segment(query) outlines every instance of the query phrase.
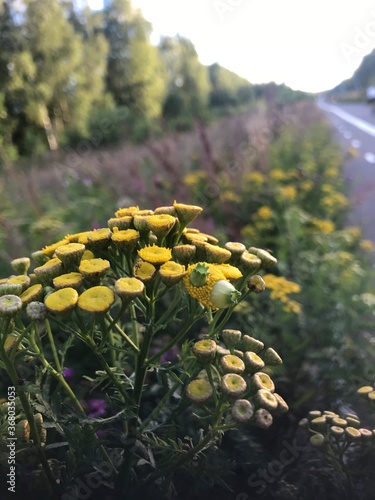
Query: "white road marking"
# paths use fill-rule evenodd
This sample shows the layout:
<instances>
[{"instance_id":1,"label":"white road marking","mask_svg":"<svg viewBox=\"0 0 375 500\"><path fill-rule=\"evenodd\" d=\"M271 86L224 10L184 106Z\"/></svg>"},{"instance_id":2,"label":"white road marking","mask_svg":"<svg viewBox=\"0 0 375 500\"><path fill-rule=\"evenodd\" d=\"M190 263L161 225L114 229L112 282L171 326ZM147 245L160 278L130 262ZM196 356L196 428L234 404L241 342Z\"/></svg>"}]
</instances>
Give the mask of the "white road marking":
<instances>
[{"instance_id":1,"label":"white road marking","mask_svg":"<svg viewBox=\"0 0 375 500\"><path fill-rule=\"evenodd\" d=\"M370 152L366 152L364 155L364 159L369 163L370 163L374 164L375 162L375 154L374 154Z\"/></svg>"},{"instance_id":2,"label":"white road marking","mask_svg":"<svg viewBox=\"0 0 375 500\"><path fill-rule=\"evenodd\" d=\"M375 126L346 112L335 106L325 103L321 101L317 103L320 108L330 112L338 116L347 122L359 129L365 132L375 138Z\"/></svg>"},{"instance_id":3,"label":"white road marking","mask_svg":"<svg viewBox=\"0 0 375 500\"><path fill-rule=\"evenodd\" d=\"M358 139L353 139L351 142L351 146L354 148L359 149L361 145L361 141L357 140Z\"/></svg>"}]
</instances>

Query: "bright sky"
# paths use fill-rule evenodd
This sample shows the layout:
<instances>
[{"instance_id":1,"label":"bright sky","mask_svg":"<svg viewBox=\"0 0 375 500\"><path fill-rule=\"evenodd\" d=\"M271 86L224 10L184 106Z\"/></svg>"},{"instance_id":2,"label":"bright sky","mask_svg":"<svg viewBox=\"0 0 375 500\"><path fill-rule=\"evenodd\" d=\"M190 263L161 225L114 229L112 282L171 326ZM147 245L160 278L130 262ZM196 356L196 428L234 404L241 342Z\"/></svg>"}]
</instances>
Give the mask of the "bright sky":
<instances>
[{"instance_id":1,"label":"bright sky","mask_svg":"<svg viewBox=\"0 0 375 500\"><path fill-rule=\"evenodd\" d=\"M134 6L140 8L144 16L153 26L153 42L157 43L159 36L179 33L192 41L203 64L211 64L216 62L246 78L252 83L274 82L284 83L293 88L313 92L328 90L352 75L364 56L375 47L375 2L371 0L131 0ZM100 7L103 0L89 0L91 7Z\"/></svg>"}]
</instances>

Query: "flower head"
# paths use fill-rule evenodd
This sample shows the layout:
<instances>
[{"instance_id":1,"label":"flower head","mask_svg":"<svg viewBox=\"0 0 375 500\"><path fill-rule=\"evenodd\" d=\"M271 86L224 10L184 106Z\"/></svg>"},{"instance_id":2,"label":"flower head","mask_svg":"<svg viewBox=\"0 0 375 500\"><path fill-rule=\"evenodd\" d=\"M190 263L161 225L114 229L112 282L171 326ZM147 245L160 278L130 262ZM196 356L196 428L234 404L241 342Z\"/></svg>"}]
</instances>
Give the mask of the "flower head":
<instances>
[{"instance_id":1,"label":"flower head","mask_svg":"<svg viewBox=\"0 0 375 500\"><path fill-rule=\"evenodd\" d=\"M79 289L83 282L83 277L81 273L76 272L73 272L69 273L63 274L53 279L53 284L56 289L60 289L70 287L77 289Z\"/></svg>"},{"instance_id":2,"label":"flower head","mask_svg":"<svg viewBox=\"0 0 375 500\"><path fill-rule=\"evenodd\" d=\"M168 261L161 266L159 270L159 274L163 283L169 286L174 285L183 279L187 272L184 266L173 261Z\"/></svg>"},{"instance_id":3,"label":"flower head","mask_svg":"<svg viewBox=\"0 0 375 500\"><path fill-rule=\"evenodd\" d=\"M232 397L236 397L240 396L245 392L246 388L246 381L239 375L235 373L227 373L222 377L221 382L221 388L224 394Z\"/></svg>"},{"instance_id":4,"label":"flower head","mask_svg":"<svg viewBox=\"0 0 375 500\"><path fill-rule=\"evenodd\" d=\"M78 307L88 313L102 314L108 311L114 302L115 298L112 290L105 286L95 286L81 293L78 299Z\"/></svg>"},{"instance_id":5,"label":"flower head","mask_svg":"<svg viewBox=\"0 0 375 500\"><path fill-rule=\"evenodd\" d=\"M34 268L34 272L40 281L44 284L51 284L54 278L62 273L62 263L60 259L56 258L52 258L41 266Z\"/></svg>"},{"instance_id":6,"label":"flower head","mask_svg":"<svg viewBox=\"0 0 375 500\"><path fill-rule=\"evenodd\" d=\"M133 271L134 275L134 277L140 280L145 283L149 282L154 276L156 272L156 267L148 262L145 262L141 260L139 260L134 267Z\"/></svg>"},{"instance_id":7,"label":"flower head","mask_svg":"<svg viewBox=\"0 0 375 500\"><path fill-rule=\"evenodd\" d=\"M21 298L15 295L3 295L0 299L0 317L6 318L10 318L16 316L21 309L23 304Z\"/></svg>"},{"instance_id":8,"label":"flower head","mask_svg":"<svg viewBox=\"0 0 375 500\"><path fill-rule=\"evenodd\" d=\"M156 265L160 265L171 260L172 256L171 248L160 247L156 245L150 245L145 247L140 250L138 250L138 254L141 259L152 264Z\"/></svg>"},{"instance_id":9,"label":"flower head","mask_svg":"<svg viewBox=\"0 0 375 500\"><path fill-rule=\"evenodd\" d=\"M210 297L212 302L213 307L221 309L225 308L237 303L238 298L241 296L241 292L235 289L235 288L232 284L225 280L218 280L214 285L211 291Z\"/></svg>"},{"instance_id":10,"label":"flower head","mask_svg":"<svg viewBox=\"0 0 375 500\"><path fill-rule=\"evenodd\" d=\"M173 205L176 211L177 215L177 216L182 225L185 226L194 220L203 210L201 207L193 205L188 205L180 203L179 203L175 201Z\"/></svg>"},{"instance_id":11,"label":"flower head","mask_svg":"<svg viewBox=\"0 0 375 500\"><path fill-rule=\"evenodd\" d=\"M236 422L241 423L248 422L253 417L254 411L253 406L250 401L243 399L237 399L234 403L231 409L231 413L233 418Z\"/></svg>"},{"instance_id":12,"label":"flower head","mask_svg":"<svg viewBox=\"0 0 375 500\"><path fill-rule=\"evenodd\" d=\"M41 299L43 295L43 288L41 284L36 284L31 286L22 293L20 297L23 303L23 304L27 304L33 301L37 301Z\"/></svg>"},{"instance_id":13,"label":"flower head","mask_svg":"<svg viewBox=\"0 0 375 500\"><path fill-rule=\"evenodd\" d=\"M125 302L131 301L136 297L141 295L144 290L144 286L143 282L136 278L132 277L125 277L118 279L115 283L115 291L120 298Z\"/></svg>"},{"instance_id":14,"label":"flower head","mask_svg":"<svg viewBox=\"0 0 375 500\"><path fill-rule=\"evenodd\" d=\"M74 308L77 302L78 298L78 293L75 289L71 288L64 288L52 293L46 297L44 302L47 309L52 312L58 314L64 313L68 312Z\"/></svg>"},{"instance_id":15,"label":"flower head","mask_svg":"<svg viewBox=\"0 0 375 500\"><path fill-rule=\"evenodd\" d=\"M29 318L33 321L39 321L44 319L46 314L46 307L44 303L37 301L33 301L26 305L26 313Z\"/></svg>"},{"instance_id":16,"label":"flower head","mask_svg":"<svg viewBox=\"0 0 375 500\"><path fill-rule=\"evenodd\" d=\"M175 225L177 219L171 215L165 214L157 214L155 215L150 215L147 219L147 224L150 230L158 237L163 237L167 235L172 229Z\"/></svg>"},{"instance_id":17,"label":"flower head","mask_svg":"<svg viewBox=\"0 0 375 500\"><path fill-rule=\"evenodd\" d=\"M22 274L21 275L12 277L8 279L7 284L7 285L12 284L14 284L21 285L22 289L22 291L26 290L26 289L30 284L30 277L26 275Z\"/></svg>"},{"instance_id":18,"label":"flower head","mask_svg":"<svg viewBox=\"0 0 375 500\"><path fill-rule=\"evenodd\" d=\"M79 267L79 271L84 277L90 281L96 281L103 277L110 268L110 264L108 260L99 258L95 258L93 259L86 259L82 260Z\"/></svg>"},{"instance_id":19,"label":"flower head","mask_svg":"<svg viewBox=\"0 0 375 500\"><path fill-rule=\"evenodd\" d=\"M137 244L140 238L139 232L133 229L125 229L117 231L112 234L112 240L116 245L119 249L125 252L131 252Z\"/></svg>"},{"instance_id":20,"label":"flower head","mask_svg":"<svg viewBox=\"0 0 375 500\"><path fill-rule=\"evenodd\" d=\"M69 240L66 238L63 239L51 245L47 246L42 249L42 253L47 256L50 257L52 257L55 252L56 249L60 246L65 245L69 243Z\"/></svg>"},{"instance_id":21,"label":"flower head","mask_svg":"<svg viewBox=\"0 0 375 500\"><path fill-rule=\"evenodd\" d=\"M204 339L195 343L192 350L195 355L201 362L208 363L212 361L215 357L216 351L217 346L215 341L211 339Z\"/></svg>"},{"instance_id":22,"label":"flower head","mask_svg":"<svg viewBox=\"0 0 375 500\"><path fill-rule=\"evenodd\" d=\"M85 246L80 243L68 243L57 248L55 252L56 256L66 265L71 266L78 265L83 255L85 250Z\"/></svg>"},{"instance_id":23,"label":"flower head","mask_svg":"<svg viewBox=\"0 0 375 500\"><path fill-rule=\"evenodd\" d=\"M186 389L186 395L192 402L201 404L206 402L212 395L213 391L211 385L207 380L203 379L198 379L191 381L188 385Z\"/></svg>"},{"instance_id":24,"label":"flower head","mask_svg":"<svg viewBox=\"0 0 375 500\"><path fill-rule=\"evenodd\" d=\"M22 275L26 275L27 272L30 266L30 259L27 257L20 257L22 258L13 259L10 263L14 271Z\"/></svg>"}]
</instances>

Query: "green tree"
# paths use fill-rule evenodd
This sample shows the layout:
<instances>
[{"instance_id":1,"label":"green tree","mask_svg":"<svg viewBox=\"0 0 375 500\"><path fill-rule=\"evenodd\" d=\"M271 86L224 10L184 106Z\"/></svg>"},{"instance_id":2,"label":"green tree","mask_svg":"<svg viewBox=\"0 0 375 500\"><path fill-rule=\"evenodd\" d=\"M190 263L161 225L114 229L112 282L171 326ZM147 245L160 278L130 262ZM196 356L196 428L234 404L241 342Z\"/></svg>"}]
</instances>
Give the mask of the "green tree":
<instances>
[{"instance_id":1,"label":"green tree","mask_svg":"<svg viewBox=\"0 0 375 500\"><path fill-rule=\"evenodd\" d=\"M107 66L107 88L112 94L117 105L126 106L140 115L153 118L159 116L161 112L161 108L165 93L165 79L164 68L157 50L150 42L149 37L151 30L151 25L144 19L139 11L132 8L129 0L114 0L108 3L104 11L104 33L110 47Z\"/></svg>"},{"instance_id":2,"label":"green tree","mask_svg":"<svg viewBox=\"0 0 375 500\"><path fill-rule=\"evenodd\" d=\"M208 67L208 70L212 89L210 93L210 105L216 107L228 106L233 106L251 101L253 98L253 90L251 84L246 79L227 69L216 63Z\"/></svg>"},{"instance_id":3,"label":"green tree","mask_svg":"<svg viewBox=\"0 0 375 500\"><path fill-rule=\"evenodd\" d=\"M160 43L159 50L167 68L168 76L168 94L164 106L164 116L169 117L184 115L200 116L204 115L207 109L209 94L211 87L207 67L201 64L199 60L198 55L191 41L178 35L174 37L163 37Z\"/></svg>"}]
</instances>

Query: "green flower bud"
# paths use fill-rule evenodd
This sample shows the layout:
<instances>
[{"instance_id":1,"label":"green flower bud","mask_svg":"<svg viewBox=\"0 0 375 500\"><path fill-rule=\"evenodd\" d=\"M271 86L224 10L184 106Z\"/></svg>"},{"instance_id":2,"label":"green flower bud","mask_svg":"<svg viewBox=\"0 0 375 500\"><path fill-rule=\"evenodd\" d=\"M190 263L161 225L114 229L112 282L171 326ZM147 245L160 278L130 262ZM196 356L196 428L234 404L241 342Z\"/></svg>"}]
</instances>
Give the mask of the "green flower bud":
<instances>
[{"instance_id":1,"label":"green flower bud","mask_svg":"<svg viewBox=\"0 0 375 500\"><path fill-rule=\"evenodd\" d=\"M245 251L241 256L238 264L240 269L242 270L246 273L250 273L254 272L259 269L262 263L260 259L255 255L252 254L247 251Z\"/></svg>"},{"instance_id":2,"label":"green flower bud","mask_svg":"<svg viewBox=\"0 0 375 500\"><path fill-rule=\"evenodd\" d=\"M271 348L268 348L265 352L264 356L264 360L267 366L268 365L273 366L277 365L281 365L283 362L281 358L275 350Z\"/></svg>"},{"instance_id":3,"label":"green flower bud","mask_svg":"<svg viewBox=\"0 0 375 500\"><path fill-rule=\"evenodd\" d=\"M11 318L17 315L22 309L22 305L23 305L22 301L18 296L14 295L5 295L0 298L0 317L7 318Z\"/></svg>"},{"instance_id":4,"label":"green flower bud","mask_svg":"<svg viewBox=\"0 0 375 500\"><path fill-rule=\"evenodd\" d=\"M332 425L337 426L344 428L347 427L348 424L346 420L339 417L336 417L332 419Z\"/></svg>"},{"instance_id":5,"label":"green flower bud","mask_svg":"<svg viewBox=\"0 0 375 500\"><path fill-rule=\"evenodd\" d=\"M237 397L242 395L245 391L247 386L245 381L240 375L233 373L226 373L222 378L221 382L221 386L223 393L229 396L233 397Z\"/></svg>"},{"instance_id":6,"label":"green flower bud","mask_svg":"<svg viewBox=\"0 0 375 500\"><path fill-rule=\"evenodd\" d=\"M234 420L239 423L243 423L248 422L252 418L254 413L254 409L251 403L247 400L241 399L237 399L234 403L231 409L231 413Z\"/></svg>"},{"instance_id":7,"label":"green flower bud","mask_svg":"<svg viewBox=\"0 0 375 500\"><path fill-rule=\"evenodd\" d=\"M371 440L373 435L371 430L364 428L360 428L358 429L361 434L363 440L366 441Z\"/></svg>"},{"instance_id":8,"label":"green flower bud","mask_svg":"<svg viewBox=\"0 0 375 500\"><path fill-rule=\"evenodd\" d=\"M216 352L217 346L216 342L210 339L204 339L195 343L192 350L197 359L203 363L210 363L214 359Z\"/></svg>"},{"instance_id":9,"label":"green flower bud","mask_svg":"<svg viewBox=\"0 0 375 500\"><path fill-rule=\"evenodd\" d=\"M329 430L331 435L336 439L340 439L344 434L344 430L342 427L336 426L331 426Z\"/></svg>"},{"instance_id":10,"label":"green flower bud","mask_svg":"<svg viewBox=\"0 0 375 500\"><path fill-rule=\"evenodd\" d=\"M262 266L263 268L267 268L277 264L277 260L275 257L265 250L256 248L251 246L248 250L248 252L257 256L261 261Z\"/></svg>"},{"instance_id":11,"label":"green flower bud","mask_svg":"<svg viewBox=\"0 0 375 500\"><path fill-rule=\"evenodd\" d=\"M375 390L374 389L372 386L363 386L357 390L357 393L361 395L367 396L367 394Z\"/></svg>"},{"instance_id":12,"label":"green flower bud","mask_svg":"<svg viewBox=\"0 0 375 500\"><path fill-rule=\"evenodd\" d=\"M322 434L318 433L316 433L310 437L310 442L313 446L318 447L319 447L323 446L325 442L325 438Z\"/></svg>"},{"instance_id":13,"label":"green flower bud","mask_svg":"<svg viewBox=\"0 0 375 500\"><path fill-rule=\"evenodd\" d=\"M289 406L288 405L285 401L279 394L275 393L274 394L274 395L277 401L278 405L276 409L273 413L275 414L273 415L281 415L285 413L289 410Z\"/></svg>"},{"instance_id":14,"label":"green flower bud","mask_svg":"<svg viewBox=\"0 0 375 500\"><path fill-rule=\"evenodd\" d=\"M241 295L241 292L235 289L235 288L232 284L225 280L220 280L215 283L212 289L210 296L214 308L224 309L236 303Z\"/></svg>"},{"instance_id":15,"label":"green flower bud","mask_svg":"<svg viewBox=\"0 0 375 500\"><path fill-rule=\"evenodd\" d=\"M233 373L242 374L245 369L245 365L243 361L237 356L229 354L230 355L226 355L221 358L220 365L224 373Z\"/></svg>"},{"instance_id":16,"label":"green flower bud","mask_svg":"<svg viewBox=\"0 0 375 500\"><path fill-rule=\"evenodd\" d=\"M200 287L205 285L207 280L207 276L209 271L209 267L206 265L202 263L198 263L194 268L190 274L190 283L195 287Z\"/></svg>"},{"instance_id":17,"label":"green flower bud","mask_svg":"<svg viewBox=\"0 0 375 500\"><path fill-rule=\"evenodd\" d=\"M250 336L244 334L243 339L243 346L246 352L247 351L251 351L257 354L264 348L264 343Z\"/></svg>"},{"instance_id":18,"label":"green flower bud","mask_svg":"<svg viewBox=\"0 0 375 500\"><path fill-rule=\"evenodd\" d=\"M326 418L323 414L323 416L317 417L311 420L310 424L312 429L323 431L326 429L327 423Z\"/></svg>"},{"instance_id":19,"label":"green flower bud","mask_svg":"<svg viewBox=\"0 0 375 500\"><path fill-rule=\"evenodd\" d=\"M41 250L39 250L32 253L31 256L37 266L41 266L46 263L49 259L48 255L44 254Z\"/></svg>"},{"instance_id":20,"label":"green flower bud","mask_svg":"<svg viewBox=\"0 0 375 500\"><path fill-rule=\"evenodd\" d=\"M322 414L322 412L317 410L313 410L309 412L308 415L310 418L311 419L318 417L320 417Z\"/></svg>"},{"instance_id":21,"label":"green flower bud","mask_svg":"<svg viewBox=\"0 0 375 500\"><path fill-rule=\"evenodd\" d=\"M265 365L264 361L255 353L251 351L246 351L244 354L244 359L247 371L250 373L254 373L261 370Z\"/></svg>"},{"instance_id":22,"label":"green flower bud","mask_svg":"<svg viewBox=\"0 0 375 500\"><path fill-rule=\"evenodd\" d=\"M346 427L345 430L346 437L349 442L352 441L357 441L361 439L362 437L361 433L358 429L348 426L350 427Z\"/></svg>"},{"instance_id":23,"label":"green flower bud","mask_svg":"<svg viewBox=\"0 0 375 500\"><path fill-rule=\"evenodd\" d=\"M193 259L195 255L196 251L196 247L193 245L187 244L183 244L185 245L179 245L175 246L172 250L172 254L175 260L176 260L185 265L189 264Z\"/></svg>"},{"instance_id":24,"label":"green flower bud","mask_svg":"<svg viewBox=\"0 0 375 500\"><path fill-rule=\"evenodd\" d=\"M264 408L271 412L277 408L278 404L276 397L269 391L268 391L264 389L259 389L261 390L258 390L254 397L254 401L257 407L260 408Z\"/></svg>"},{"instance_id":25,"label":"green flower bud","mask_svg":"<svg viewBox=\"0 0 375 500\"><path fill-rule=\"evenodd\" d=\"M30 266L30 259L27 257L21 257L23 258L19 258L12 260L10 264L15 272L22 275L26 275L28 270Z\"/></svg>"},{"instance_id":26,"label":"green flower bud","mask_svg":"<svg viewBox=\"0 0 375 500\"><path fill-rule=\"evenodd\" d=\"M246 246L241 243L237 242L227 242L224 246L225 249L230 251L231 255L229 262L232 266L238 263L241 256L246 250Z\"/></svg>"},{"instance_id":27,"label":"green flower bud","mask_svg":"<svg viewBox=\"0 0 375 500\"><path fill-rule=\"evenodd\" d=\"M301 428L306 428L304 429L308 428L310 423L308 419L306 418L304 418L300 420L298 424Z\"/></svg>"},{"instance_id":28,"label":"green flower bud","mask_svg":"<svg viewBox=\"0 0 375 500\"><path fill-rule=\"evenodd\" d=\"M275 387L273 382L269 375L265 373L261 372L256 372L252 377L250 383L250 388L253 393L257 392L260 389L266 389L270 391L270 392L274 392Z\"/></svg>"},{"instance_id":29,"label":"green flower bud","mask_svg":"<svg viewBox=\"0 0 375 500\"><path fill-rule=\"evenodd\" d=\"M250 291L255 293L258 294L262 292L266 289L266 285L265 282L262 277L258 275L255 275L250 277L247 281L247 285Z\"/></svg>"},{"instance_id":30,"label":"green flower bud","mask_svg":"<svg viewBox=\"0 0 375 500\"><path fill-rule=\"evenodd\" d=\"M234 347L241 340L242 332L238 330L226 329L222 331L222 337L225 343L228 348Z\"/></svg>"},{"instance_id":31,"label":"green flower bud","mask_svg":"<svg viewBox=\"0 0 375 500\"><path fill-rule=\"evenodd\" d=\"M271 426L273 422L273 418L270 412L264 408L260 408L255 412L254 417L253 419L256 426L262 429L266 429L270 427Z\"/></svg>"},{"instance_id":32,"label":"green flower bud","mask_svg":"<svg viewBox=\"0 0 375 500\"><path fill-rule=\"evenodd\" d=\"M6 282L8 283L1 284L0 287L0 296L11 295L16 295L18 296L22 294L23 288L21 284L17 283L12 283Z\"/></svg>"},{"instance_id":33,"label":"green flower bud","mask_svg":"<svg viewBox=\"0 0 375 500\"><path fill-rule=\"evenodd\" d=\"M26 309L26 313L29 318L33 321L40 321L44 319L46 315L46 307L44 303L36 301L34 301L27 304Z\"/></svg>"},{"instance_id":34,"label":"green flower bud","mask_svg":"<svg viewBox=\"0 0 375 500\"><path fill-rule=\"evenodd\" d=\"M188 385L186 389L186 394L189 399L194 403L201 404L205 403L212 395L213 392L210 384L207 380L203 379L198 379L191 381Z\"/></svg>"},{"instance_id":35,"label":"green flower bud","mask_svg":"<svg viewBox=\"0 0 375 500\"><path fill-rule=\"evenodd\" d=\"M348 416L344 419L347 421L348 426L350 426L356 428L360 428L360 422L358 418L354 418L350 416Z\"/></svg>"}]
</instances>

